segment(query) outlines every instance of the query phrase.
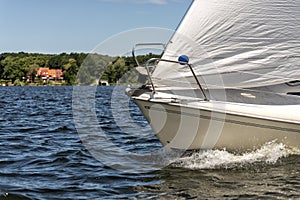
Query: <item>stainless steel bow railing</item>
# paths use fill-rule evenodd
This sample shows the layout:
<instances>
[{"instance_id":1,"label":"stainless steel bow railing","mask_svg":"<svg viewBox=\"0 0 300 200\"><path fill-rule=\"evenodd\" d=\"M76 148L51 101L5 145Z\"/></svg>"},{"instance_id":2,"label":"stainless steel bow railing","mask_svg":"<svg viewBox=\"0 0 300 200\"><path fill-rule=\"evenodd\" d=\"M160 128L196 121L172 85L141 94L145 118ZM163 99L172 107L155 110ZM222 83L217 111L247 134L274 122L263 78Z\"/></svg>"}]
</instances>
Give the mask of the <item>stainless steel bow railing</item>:
<instances>
[{"instance_id":1,"label":"stainless steel bow railing","mask_svg":"<svg viewBox=\"0 0 300 200\"><path fill-rule=\"evenodd\" d=\"M193 69L192 64L191 64L184 62L169 60L158 58L152 58L147 61L145 66L147 71L148 77L153 90L154 95L156 92L154 84L152 78L149 68L150 63L155 62L161 62L176 63L181 65L185 65L188 66L191 71L196 82L204 98L204 101L209 101L209 100L202 86L195 73Z\"/></svg>"}]
</instances>

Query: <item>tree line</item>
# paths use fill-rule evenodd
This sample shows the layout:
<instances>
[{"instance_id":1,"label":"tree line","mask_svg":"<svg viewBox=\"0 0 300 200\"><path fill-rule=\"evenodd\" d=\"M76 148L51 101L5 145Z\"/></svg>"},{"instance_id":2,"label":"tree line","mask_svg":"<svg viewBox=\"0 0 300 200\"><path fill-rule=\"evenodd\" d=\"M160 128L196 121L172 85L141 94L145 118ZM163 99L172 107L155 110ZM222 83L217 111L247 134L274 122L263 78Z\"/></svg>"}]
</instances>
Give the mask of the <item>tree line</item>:
<instances>
[{"instance_id":1,"label":"tree line","mask_svg":"<svg viewBox=\"0 0 300 200\"><path fill-rule=\"evenodd\" d=\"M31 53L20 52L18 53L4 53L0 54L0 76L1 82L9 82L13 84L19 83L26 84L23 77L30 78L30 84L39 83L40 81L39 77L36 77L36 73L39 68L61 69L63 73L64 85L96 85L99 79L107 81L111 84L117 84L122 77L126 76L126 82L129 84L133 83L137 81L137 73L134 69L136 66L135 60L132 56L116 57L96 54L76 53L47 54ZM155 55L150 53L150 54L142 56L138 56L138 58L141 63L145 63L149 59L153 57L158 57L161 55Z\"/></svg>"}]
</instances>

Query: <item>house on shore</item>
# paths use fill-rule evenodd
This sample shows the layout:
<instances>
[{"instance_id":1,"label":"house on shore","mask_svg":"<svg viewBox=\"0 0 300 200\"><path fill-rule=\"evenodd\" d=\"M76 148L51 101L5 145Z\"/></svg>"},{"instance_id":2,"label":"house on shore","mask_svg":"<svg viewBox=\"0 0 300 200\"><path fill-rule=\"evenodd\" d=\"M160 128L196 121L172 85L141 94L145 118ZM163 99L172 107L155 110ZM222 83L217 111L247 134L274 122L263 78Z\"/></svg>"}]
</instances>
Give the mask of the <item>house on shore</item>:
<instances>
[{"instance_id":1,"label":"house on shore","mask_svg":"<svg viewBox=\"0 0 300 200\"><path fill-rule=\"evenodd\" d=\"M55 69L43 68L39 68L36 73L36 77L38 77L45 82L48 81L62 81L63 79L63 73L61 69Z\"/></svg>"}]
</instances>

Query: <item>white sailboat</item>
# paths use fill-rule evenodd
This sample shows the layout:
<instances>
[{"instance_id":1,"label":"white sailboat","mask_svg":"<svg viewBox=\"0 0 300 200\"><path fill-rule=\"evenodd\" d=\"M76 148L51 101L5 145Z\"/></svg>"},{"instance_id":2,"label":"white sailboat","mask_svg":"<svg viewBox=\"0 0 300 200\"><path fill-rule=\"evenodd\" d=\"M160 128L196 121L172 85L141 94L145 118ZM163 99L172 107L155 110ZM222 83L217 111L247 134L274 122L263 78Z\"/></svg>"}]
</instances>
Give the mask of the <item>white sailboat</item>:
<instances>
[{"instance_id":1,"label":"white sailboat","mask_svg":"<svg viewBox=\"0 0 300 200\"><path fill-rule=\"evenodd\" d=\"M164 146L170 148L187 150L194 149L225 149L235 151L243 151L252 150L272 141L283 143L291 147L300 148L300 97L287 94L297 94L300 90L299 82L300 76L300 1L272 0L257 0L253 1L239 0L194 0L176 32L167 45L161 59L152 59L147 62L145 67L150 81L139 89L127 89L126 92L136 103ZM149 64L155 63L154 69L150 71Z\"/></svg>"}]
</instances>

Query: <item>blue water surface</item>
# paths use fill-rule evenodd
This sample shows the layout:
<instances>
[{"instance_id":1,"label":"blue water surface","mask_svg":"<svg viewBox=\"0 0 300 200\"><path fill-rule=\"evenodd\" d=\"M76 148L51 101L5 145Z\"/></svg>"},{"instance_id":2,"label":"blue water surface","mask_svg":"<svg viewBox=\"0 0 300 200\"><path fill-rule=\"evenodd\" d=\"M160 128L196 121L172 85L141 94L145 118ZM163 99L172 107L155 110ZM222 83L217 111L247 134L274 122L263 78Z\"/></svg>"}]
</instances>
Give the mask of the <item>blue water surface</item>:
<instances>
[{"instance_id":1,"label":"blue water surface","mask_svg":"<svg viewBox=\"0 0 300 200\"><path fill-rule=\"evenodd\" d=\"M157 169L136 173L125 171L118 167L118 160L113 161L114 165L110 165L90 152L83 139L85 135L78 134L78 124L74 123L73 87L0 87L0 199L209 199L264 198L300 198L300 167L299 155L290 155L284 156L274 163L270 163L262 161L230 165L223 164L207 169L201 166L201 160L198 165L194 155L189 162L195 161L192 169L187 165L182 164L183 160L178 164L161 167ZM162 148L148 124L135 104L124 96L124 88L108 87L98 87L93 97L96 119L107 140L126 152L138 153L139 155L158 150ZM96 147L103 150L101 156L109 155L109 144L105 144ZM85 123L86 118L82 118L81 130L88 130L89 122ZM213 151L209 155L226 155L227 152ZM85 95L84 91L96 89L85 87L81 95ZM82 111L83 115L87 114L83 103Z\"/></svg>"}]
</instances>

